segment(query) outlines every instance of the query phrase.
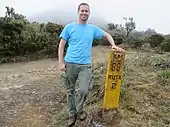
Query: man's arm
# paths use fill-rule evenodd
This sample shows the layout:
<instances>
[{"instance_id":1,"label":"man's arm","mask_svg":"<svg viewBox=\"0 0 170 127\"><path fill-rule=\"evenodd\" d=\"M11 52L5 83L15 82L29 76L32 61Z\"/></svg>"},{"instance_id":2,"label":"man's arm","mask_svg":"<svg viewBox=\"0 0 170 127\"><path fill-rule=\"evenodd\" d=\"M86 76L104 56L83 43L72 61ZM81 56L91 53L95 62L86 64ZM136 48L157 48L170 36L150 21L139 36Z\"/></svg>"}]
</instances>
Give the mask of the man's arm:
<instances>
[{"instance_id":1,"label":"man's arm","mask_svg":"<svg viewBox=\"0 0 170 127\"><path fill-rule=\"evenodd\" d=\"M116 45L114 40L110 34L106 32L105 31L103 37L107 39L111 45L113 50L114 49L115 49L119 51L125 51L123 49L117 46Z\"/></svg>"},{"instance_id":2,"label":"man's arm","mask_svg":"<svg viewBox=\"0 0 170 127\"><path fill-rule=\"evenodd\" d=\"M58 56L59 68L61 71L65 71L66 70L65 66L64 57L64 49L66 44L68 40L70 35L69 34L69 25L66 25L62 31L59 37L60 38L61 38L58 49Z\"/></svg>"},{"instance_id":3,"label":"man's arm","mask_svg":"<svg viewBox=\"0 0 170 127\"><path fill-rule=\"evenodd\" d=\"M59 44L58 53L58 57L59 67L61 71L64 71L65 69L64 56L64 50L66 42L66 39L65 41L62 37Z\"/></svg>"},{"instance_id":4,"label":"man's arm","mask_svg":"<svg viewBox=\"0 0 170 127\"><path fill-rule=\"evenodd\" d=\"M111 45L113 50L114 49L115 49L119 51L125 51L123 49L116 46L114 40L110 34L100 28L95 26L94 29L95 32L94 37L96 39L102 39L103 37L107 39Z\"/></svg>"},{"instance_id":5,"label":"man's arm","mask_svg":"<svg viewBox=\"0 0 170 127\"><path fill-rule=\"evenodd\" d=\"M112 46L112 47L116 46L114 41L112 37L109 33L105 32L104 31L104 36L103 37L107 39Z\"/></svg>"}]
</instances>

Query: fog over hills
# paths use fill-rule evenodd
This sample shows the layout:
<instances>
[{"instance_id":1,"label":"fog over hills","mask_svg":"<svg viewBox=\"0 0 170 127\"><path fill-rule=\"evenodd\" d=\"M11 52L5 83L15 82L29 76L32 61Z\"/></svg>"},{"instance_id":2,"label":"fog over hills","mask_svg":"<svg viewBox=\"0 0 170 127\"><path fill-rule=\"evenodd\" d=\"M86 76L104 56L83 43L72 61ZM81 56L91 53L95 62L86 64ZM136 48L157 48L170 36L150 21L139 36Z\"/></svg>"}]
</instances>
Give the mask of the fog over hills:
<instances>
[{"instance_id":1,"label":"fog over hills","mask_svg":"<svg viewBox=\"0 0 170 127\"><path fill-rule=\"evenodd\" d=\"M50 10L48 11L42 12L34 15L28 16L27 17L29 21L34 22L34 21L42 23L43 22L47 23L48 22L53 22L61 24L66 24L68 23L77 21L78 16L76 12L72 11L68 10L70 11L56 10ZM93 16L95 15L90 15L88 22L101 27L106 26L107 22L105 19L100 16L97 15Z\"/></svg>"}]
</instances>

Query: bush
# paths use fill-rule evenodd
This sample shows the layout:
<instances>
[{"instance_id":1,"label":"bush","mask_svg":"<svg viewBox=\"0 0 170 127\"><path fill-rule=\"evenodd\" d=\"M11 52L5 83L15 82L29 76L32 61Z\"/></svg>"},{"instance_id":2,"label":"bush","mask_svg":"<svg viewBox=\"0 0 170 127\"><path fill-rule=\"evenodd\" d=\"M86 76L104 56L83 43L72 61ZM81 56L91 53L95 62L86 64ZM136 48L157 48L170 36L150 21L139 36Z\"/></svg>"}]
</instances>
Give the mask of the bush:
<instances>
[{"instance_id":1,"label":"bush","mask_svg":"<svg viewBox=\"0 0 170 127\"><path fill-rule=\"evenodd\" d=\"M118 45L122 44L123 43L123 39L119 36L112 36L115 41L115 44Z\"/></svg>"},{"instance_id":2,"label":"bush","mask_svg":"<svg viewBox=\"0 0 170 127\"><path fill-rule=\"evenodd\" d=\"M170 77L170 70L165 70L167 71L160 72L159 71L158 76L162 77L166 79L169 79Z\"/></svg>"},{"instance_id":3,"label":"bush","mask_svg":"<svg viewBox=\"0 0 170 127\"><path fill-rule=\"evenodd\" d=\"M95 45L100 45L98 44L105 46L110 46L111 45L105 37L104 39L100 40L96 40L94 44ZM117 36L112 36L114 40L116 45L118 45L122 44L123 41L121 37Z\"/></svg>"},{"instance_id":4,"label":"bush","mask_svg":"<svg viewBox=\"0 0 170 127\"><path fill-rule=\"evenodd\" d=\"M165 41L160 45L160 48L161 50L166 52L170 52L170 39L169 39Z\"/></svg>"},{"instance_id":5,"label":"bush","mask_svg":"<svg viewBox=\"0 0 170 127\"><path fill-rule=\"evenodd\" d=\"M143 40L133 39L131 42L131 47L134 48L138 48L139 47L144 43Z\"/></svg>"},{"instance_id":6,"label":"bush","mask_svg":"<svg viewBox=\"0 0 170 127\"><path fill-rule=\"evenodd\" d=\"M145 43L141 45L140 48L141 50L149 52L150 50L151 52L151 47L149 43Z\"/></svg>"},{"instance_id":7,"label":"bush","mask_svg":"<svg viewBox=\"0 0 170 127\"><path fill-rule=\"evenodd\" d=\"M165 40L166 40L170 39L170 34L164 36Z\"/></svg>"},{"instance_id":8,"label":"bush","mask_svg":"<svg viewBox=\"0 0 170 127\"><path fill-rule=\"evenodd\" d=\"M133 38L133 37L129 39L129 45L133 48L138 48L142 46L144 44L149 42L148 39L149 38L144 38L138 37L140 38Z\"/></svg>"},{"instance_id":9,"label":"bush","mask_svg":"<svg viewBox=\"0 0 170 127\"><path fill-rule=\"evenodd\" d=\"M92 46L96 46L100 44L99 40L94 40L92 44Z\"/></svg>"},{"instance_id":10,"label":"bush","mask_svg":"<svg viewBox=\"0 0 170 127\"><path fill-rule=\"evenodd\" d=\"M38 52L42 51L43 52L47 54L45 55L50 55L55 54L56 57L57 48L59 43L59 35L64 26L53 23L41 24L33 22L33 23L26 22L24 18L17 19L10 17L1 17L0 24L0 44L2 49L6 49L7 50L5 54L3 55L13 56L24 55Z\"/></svg>"},{"instance_id":11,"label":"bush","mask_svg":"<svg viewBox=\"0 0 170 127\"><path fill-rule=\"evenodd\" d=\"M162 43L165 39L164 40L164 36L157 34L153 35L149 37L150 44L152 48L156 47Z\"/></svg>"}]
</instances>

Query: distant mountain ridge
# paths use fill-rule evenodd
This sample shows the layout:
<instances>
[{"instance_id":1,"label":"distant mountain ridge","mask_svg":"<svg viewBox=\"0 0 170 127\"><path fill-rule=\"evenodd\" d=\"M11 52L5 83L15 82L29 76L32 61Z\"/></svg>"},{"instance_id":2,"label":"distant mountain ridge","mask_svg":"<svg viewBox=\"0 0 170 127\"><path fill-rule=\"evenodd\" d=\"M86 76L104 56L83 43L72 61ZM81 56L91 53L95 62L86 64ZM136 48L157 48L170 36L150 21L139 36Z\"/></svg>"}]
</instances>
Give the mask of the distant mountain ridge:
<instances>
[{"instance_id":1,"label":"distant mountain ridge","mask_svg":"<svg viewBox=\"0 0 170 127\"><path fill-rule=\"evenodd\" d=\"M30 22L34 22L34 21L42 23L53 22L58 23L64 25L62 24L66 24L68 23L77 21L78 16L76 12L59 10L51 10L44 12L40 13L30 16L27 17ZM100 16L96 15L98 16L90 15L88 22L89 23L91 23L95 25L103 27L104 26L106 26L107 22L105 19Z\"/></svg>"}]
</instances>

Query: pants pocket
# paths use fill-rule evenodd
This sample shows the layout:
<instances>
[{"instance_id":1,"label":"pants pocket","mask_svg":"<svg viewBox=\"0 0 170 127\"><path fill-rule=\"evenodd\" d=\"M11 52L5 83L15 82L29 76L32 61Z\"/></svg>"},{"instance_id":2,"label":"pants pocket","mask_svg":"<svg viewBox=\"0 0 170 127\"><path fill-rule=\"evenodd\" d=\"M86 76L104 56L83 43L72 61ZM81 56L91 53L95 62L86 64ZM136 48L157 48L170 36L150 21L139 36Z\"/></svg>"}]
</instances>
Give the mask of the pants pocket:
<instances>
[{"instance_id":1,"label":"pants pocket","mask_svg":"<svg viewBox=\"0 0 170 127\"><path fill-rule=\"evenodd\" d=\"M67 87L68 89L68 84L69 86L68 81L68 75L65 73L64 73L61 75L62 83L66 89Z\"/></svg>"}]
</instances>

